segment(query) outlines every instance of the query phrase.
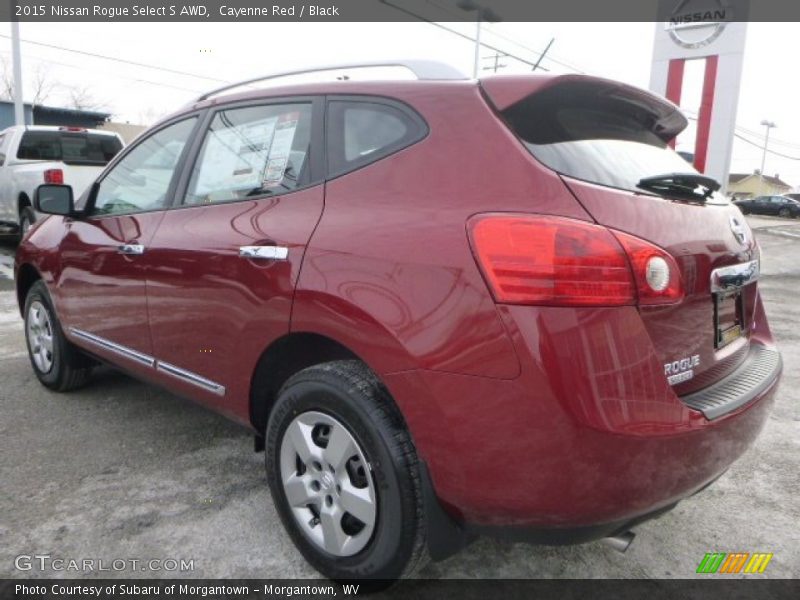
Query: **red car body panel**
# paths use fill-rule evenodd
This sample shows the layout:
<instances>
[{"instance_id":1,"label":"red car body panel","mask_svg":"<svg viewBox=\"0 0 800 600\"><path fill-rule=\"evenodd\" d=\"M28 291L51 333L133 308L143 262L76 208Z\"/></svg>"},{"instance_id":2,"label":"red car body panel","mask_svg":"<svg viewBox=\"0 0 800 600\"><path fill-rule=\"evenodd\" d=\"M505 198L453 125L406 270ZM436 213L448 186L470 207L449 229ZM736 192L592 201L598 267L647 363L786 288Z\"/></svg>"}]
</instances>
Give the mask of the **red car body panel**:
<instances>
[{"instance_id":1,"label":"red car body panel","mask_svg":"<svg viewBox=\"0 0 800 600\"><path fill-rule=\"evenodd\" d=\"M637 516L668 505L696 491L721 474L751 443L766 419L776 382L745 406L711 422L681 401L681 395L713 383L740 365L751 346L773 344L756 283L745 288L750 335L717 352L711 344L710 270L757 257L756 246L737 247L727 220L736 208L687 205L561 177L528 153L497 112L536 91L576 77L538 76L457 83L428 82L390 83L335 82L258 91L198 103L192 111L234 101L329 94L387 97L409 105L423 117L430 131L423 140L378 161L305 190L271 198L169 210L94 223L52 217L32 230L17 253L17 270L34 268L51 288L62 323L77 324L225 386L224 395L205 392L151 369L121 364L138 375L200 401L242 423L251 423L251 387L259 359L275 341L297 332L329 337L365 361L387 386L405 418L420 457L427 463L437 496L454 515L475 524L560 527L605 523ZM469 217L488 211L561 216L605 225L646 239L671 253L679 263L687 295L678 306L576 308L505 305L494 302L470 248L466 227ZM273 242L290 247L288 262L254 264L237 256L239 246ZM694 380L672 387L666 380L663 363L697 352L703 366ZM113 257L103 248L146 235L149 252L138 260ZM654 104L653 95L622 87ZM668 114L669 104L660 100L656 109ZM72 272L80 263L85 275Z\"/></svg>"},{"instance_id":2,"label":"red car body panel","mask_svg":"<svg viewBox=\"0 0 800 600\"><path fill-rule=\"evenodd\" d=\"M641 307L640 314L650 337L658 342L656 352L662 365L684 356L698 355L700 360L693 379L675 386L675 391L681 395L703 388L733 371L747 353L749 346L747 335L719 350L715 349L708 325L713 322L713 304L710 300L711 271L728 265L746 262L757 258L758 250L749 227L747 243L743 245L735 238L729 220L742 214L732 205L717 206L675 202L657 197L608 188L572 179L565 179L570 189L598 223L639 236L652 242L667 250L678 262L686 295L681 304L664 307ZM747 286L743 291L747 314L753 314L756 295L754 286Z\"/></svg>"},{"instance_id":3,"label":"red car body panel","mask_svg":"<svg viewBox=\"0 0 800 600\"><path fill-rule=\"evenodd\" d=\"M250 385L259 357L273 342L288 333L294 292L307 243L322 213L324 188L321 184L286 196L212 205L193 206L167 211L162 225L149 246L146 258L149 314L154 357L202 376L225 387L224 396L201 390L199 397L196 387L166 375L160 375L161 382L177 392L198 397L204 403L243 423L249 422ZM287 261L269 262L246 260L239 256L239 247L272 244L288 247L289 255Z\"/></svg>"}]
</instances>

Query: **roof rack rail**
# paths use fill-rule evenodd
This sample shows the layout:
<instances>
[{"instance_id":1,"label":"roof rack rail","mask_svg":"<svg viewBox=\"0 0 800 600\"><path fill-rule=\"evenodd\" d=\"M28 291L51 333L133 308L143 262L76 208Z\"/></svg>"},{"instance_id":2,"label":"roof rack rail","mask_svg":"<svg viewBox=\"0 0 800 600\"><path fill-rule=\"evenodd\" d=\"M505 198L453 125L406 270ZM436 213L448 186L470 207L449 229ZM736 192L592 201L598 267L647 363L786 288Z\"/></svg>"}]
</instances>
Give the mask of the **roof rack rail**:
<instances>
[{"instance_id":1,"label":"roof rack rail","mask_svg":"<svg viewBox=\"0 0 800 600\"><path fill-rule=\"evenodd\" d=\"M453 66L441 62L421 59L419 60L386 60L357 63L346 63L329 65L270 74L226 85L207 92L196 98L193 102L199 102L226 91L251 84L269 80L298 75L320 72L348 69L384 67L404 67L411 71L419 80L465 80L469 78Z\"/></svg>"}]
</instances>

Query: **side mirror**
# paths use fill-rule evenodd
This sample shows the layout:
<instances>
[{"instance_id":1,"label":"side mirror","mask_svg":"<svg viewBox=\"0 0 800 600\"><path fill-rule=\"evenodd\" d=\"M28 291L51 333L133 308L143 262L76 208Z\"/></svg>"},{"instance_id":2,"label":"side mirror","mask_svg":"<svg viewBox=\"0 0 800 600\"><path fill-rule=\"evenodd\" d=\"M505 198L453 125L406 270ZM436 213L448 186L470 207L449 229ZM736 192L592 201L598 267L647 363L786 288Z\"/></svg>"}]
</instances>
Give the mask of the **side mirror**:
<instances>
[{"instance_id":1,"label":"side mirror","mask_svg":"<svg viewBox=\"0 0 800 600\"><path fill-rule=\"evenodd\" d=\"M74 201L72 188L68 185L42 184L36 190L34 200L34 207L36 211L47 214L66 216L70 216L74 214Z\"/></svg>"}]
</instances>

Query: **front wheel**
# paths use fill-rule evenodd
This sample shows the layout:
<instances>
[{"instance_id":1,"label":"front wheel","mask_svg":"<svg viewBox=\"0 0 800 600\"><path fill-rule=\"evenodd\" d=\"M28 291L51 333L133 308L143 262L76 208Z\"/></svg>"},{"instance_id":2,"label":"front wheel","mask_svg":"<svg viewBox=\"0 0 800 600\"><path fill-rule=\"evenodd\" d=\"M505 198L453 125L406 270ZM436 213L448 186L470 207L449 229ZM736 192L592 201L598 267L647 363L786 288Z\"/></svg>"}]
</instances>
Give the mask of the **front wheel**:
<instances>
[{"instance_id":1,"label":"front wheel","mask_svg":"<svg viewBox=\"0 0 800 600\"><path fill-rule=\"evenodd\" d=\"M374 579L387 582L412 574L426 559L420 483L416 453L402 419L384 387L366 366L357 361L337 361L308 368L293 376L283 387L270 417L266 432L266 466L272 496L282 521L293 541L309 563L326 576L335 580Z\"/></svg>"},{"instance_id":2,"label":"front wheel","mask_svg":"<svg viewBox=\"0 0 800 600\"><path fill-rule=\"evenodd\" d=\"M25 333L31 364L35 374L41 383L51 389L63 392L79 388L85 384L91 373L92 361L84 355L66 339L54 310L50 296L43 281L37 281L31 288L26 298L24 311L25 319Z\"/></svg>"},{"instance_id":3,"label":"front wheel","mask_svg":"<svg viewBox=\"0 0 800 600\"><path fill-rule=\"evenodd\" d=\"M792 216L791 212L788 208L784 208L779 211L779 216L784 218L788 218Z\"/></svg>"}]
</instances>

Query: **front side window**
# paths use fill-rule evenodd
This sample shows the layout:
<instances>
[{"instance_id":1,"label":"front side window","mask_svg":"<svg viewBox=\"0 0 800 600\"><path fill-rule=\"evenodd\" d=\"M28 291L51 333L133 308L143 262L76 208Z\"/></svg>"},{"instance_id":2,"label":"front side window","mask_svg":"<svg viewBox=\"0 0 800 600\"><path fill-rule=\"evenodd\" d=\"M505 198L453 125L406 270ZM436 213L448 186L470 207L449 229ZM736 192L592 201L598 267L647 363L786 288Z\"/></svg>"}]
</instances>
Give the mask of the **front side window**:
<instances>
[{"instance_id":1,"label":"front side window","mask_svg":"<svg viewBox=\"0 0 800 600\"><path fill-rule=\"evenodd\" d=\"M95 201L94 214L102 215L125 214L165 208L168 201L167 194L179 159L195 125L197 119L193 117L164 128L140 142L121 159L101 181Z\"/></svg>"},{"instance_id":2,"label":"front side window","mask_svg":"<svg viewBox=\"0 0 800 600\"><path fill-rule=\"evenodd\" d=\"M335 100L328 104L328 134L327 138L328 174L335 176L368 164L399 150L421 139L427 131L419 119L414 118L406 111L392 105L365 101Z\"/></svg>"},{"instance_id":3,"label":"front side window","mask_svg":"<svg viewBox=\"0 0 800 600\"><path fill-rule=\"evenodd\" d=\"M306 185L310 180L309 159L312 106L309 102L292 104L255 106L220 111L213 119L192 172L184 203L192 205L233 201L251 197L282 194Z\"/></svg>"}]
</instances>

